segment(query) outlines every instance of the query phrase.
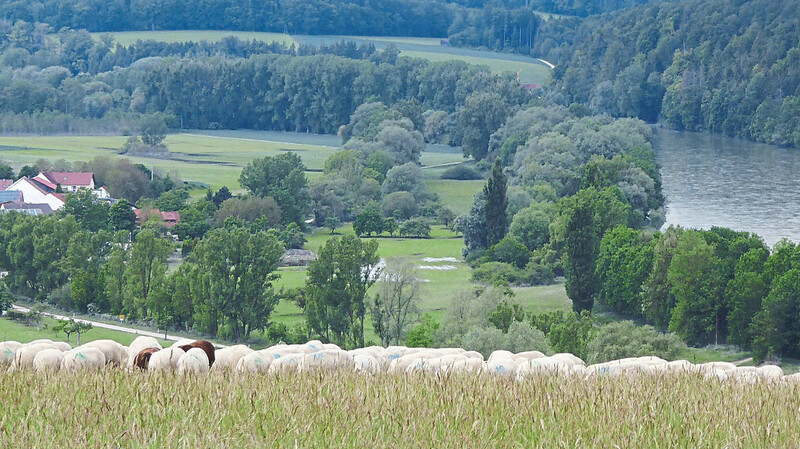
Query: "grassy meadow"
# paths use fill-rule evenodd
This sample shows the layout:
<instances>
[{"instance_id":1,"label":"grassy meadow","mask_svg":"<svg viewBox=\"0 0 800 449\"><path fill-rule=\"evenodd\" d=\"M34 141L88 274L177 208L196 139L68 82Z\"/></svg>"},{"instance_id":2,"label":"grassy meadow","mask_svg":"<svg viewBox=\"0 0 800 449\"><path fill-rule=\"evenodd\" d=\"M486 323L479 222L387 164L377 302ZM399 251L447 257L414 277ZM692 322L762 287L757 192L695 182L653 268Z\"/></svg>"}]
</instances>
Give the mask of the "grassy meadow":
<instances>
[{"instance_id":1,"label":"grassy meadow","mask_svg":"<svg viewBox=\"0 0 800 449\"><path fill-rule=\"evenodd\" d=\"M66 342L73 346L77 346L77 336L73 334L68 340L64 333L55 334L51 329L57 324L56 320L45 316L41 320L41 329L37 331L36 327L23 324L4 317L0 319L0 341L6 341L10 340L22 342L28 342L40 339L47 339ZM110 339L127 346L138 336L134 334L96 327L81 335L81 343L84 344L94 340ZM171 343L159 338L159 342L163 345L169 346Z\"/></svg>"},{"instance_id":2,"label":"grassy meadow","mask_svg":"<svg viewBox=\"0 0 800 449\"><path fill-rule=\"evenodd\" d=\"M111 369L92 373L37 373L29 371L0 372L0 429L0 447L14 447L100 447L153 448L166 447L253 447L363 448L384 447L409 448L549 448L604 447L648 448L795 447L800 439L800 421L796 420L800 401L800 385L760 383L753 385L707 381L696 375L626 377L585 379L542 376L520 381L474 375L441 377L389 376L366 377L347 372L257 376L214 375L198 377L151 373L133 373Z\"/></svg>"},{"instance_id":3,"label":"grassy meadow","mask_svg":"<svg viewBox=\"0 0 800 449\"><path fill-rule=\"evenodd\" d=\"M17 169L42 158L50 160L63 159L72 162L90 160L97 156L124 157L134 162L171 173L184 180L215 188L226 186L235 191L239 190L238 178L242 168L251 160L288 151L297 152L308 168L308 176L312 178L319 175L328 157L338 149L338 137L293 133L246 131L194 132L169 134L164 142L171 153L169 159L136 157L119 154L127 138L123 136L0 136L0 159L8 162ZM421 161L424 166L456 163L466 161L461 153L445 147L432 146L422 154ZM447 206L449 198L454 198L454 210L463 208L463 200L456 198L465 193L463 187L469 185L472 189L471 181L439 181L434 187L442 186L442 198Z\"/></svg>"},{"instance_id":4,"label":"grassy meadow","mask_svg":"<svg viewBox=\"0 0 800 449\"><path fill-rule=\"evenodd\" d=\"M456 55L436 52L414 51L402 50L400 56L405 56L425 59L434 62L441 62L455 60L459 60L471 64L488 66L492 72L511 72L519 74L520 83L543 84L549 79L550 73L550 69L544 65L535 64L535 63L467 55Z\"/></svg>"}]
</instances>

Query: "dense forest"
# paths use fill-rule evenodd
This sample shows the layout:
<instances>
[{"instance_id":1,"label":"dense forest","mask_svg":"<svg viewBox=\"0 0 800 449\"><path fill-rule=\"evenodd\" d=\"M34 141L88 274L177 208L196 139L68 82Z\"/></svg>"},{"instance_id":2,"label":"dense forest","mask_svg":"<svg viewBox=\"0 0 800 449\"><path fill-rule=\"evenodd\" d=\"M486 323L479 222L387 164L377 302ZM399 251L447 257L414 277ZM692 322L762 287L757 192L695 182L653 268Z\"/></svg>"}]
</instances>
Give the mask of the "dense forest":
<instances>
[{"instance_id":1,"label":"dense forest","mask_svg":"<svg viewBox=\"0 0 800 449\"><path fill-rule=\"evenodd\" d=\"M676 129L711 132L785 146L800 146L800 58L800 10L794 2L708 0L685 0L677 2L656 2L646 6L622 11L615 15L589 18L578 27L563 30L574 42L567 51L559 48L560 58L553 74L555 92L563 96L562 102L584 102L595 111L619 116L638 117L651 122L661 120ZM551 35L549 39L558 42L558 37Z\"/></svg>"},{"instance_id":2,"label":"dense forest","mask_svg":"<svg viewBox=\"0 0 800 449\"><path fill-rule=\"evenodd\" d=\"M458 7L443 2L416 0L369 1L365 0L306 1L290 0L233 0L193 2L190 8L183 2L176 1L104 0L77 1L73 0L50 0L31 2L3 0L0 4L0 17L5 17L13 23L19 20L46 23L58 30L64 27L88 30L94 32L136 30L240 30L303 34L404 35L444 37Z\"/></svg>"}]
</instances>

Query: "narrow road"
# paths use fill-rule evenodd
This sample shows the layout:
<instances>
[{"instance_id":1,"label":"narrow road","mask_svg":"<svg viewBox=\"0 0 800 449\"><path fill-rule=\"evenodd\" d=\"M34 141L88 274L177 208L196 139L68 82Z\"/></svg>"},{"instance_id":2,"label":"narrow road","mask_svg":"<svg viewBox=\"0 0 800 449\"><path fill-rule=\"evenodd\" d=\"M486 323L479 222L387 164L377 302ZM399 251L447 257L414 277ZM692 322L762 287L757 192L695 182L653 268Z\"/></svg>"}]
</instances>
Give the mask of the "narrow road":
<instances>
[{"instance_id":1,"label":"narrow road","mask_svg":"<svg viewBox=\"0 0 800 449\"><path fill-rule=\"evenodd\" d=\"M425 169L438 168L458 165L463 163L463 161L461 162L451 162L438 164L423 166L419 168L423 170Z\"/></svg>"},{"instance_id":2,"label":"narrow road","mask_svg":"<svg viewBox=\"0 0 800 449\"><path fill-rule=\"evenodd\" d=\"M545 60L538 58L537 57L538 61L539 61L543 63L549 67L550 69L554 69L555 65Z\"/></svg>"},{"instance_id":3,"label":"narrow road","mask_svg":"<svg viewBox=\"0 0 800 449\"><path fill-rule=\"evenodd\" d=\"M81 319L75 319L76 322L88 323L95 327L144 336L147 336L169 341L177 341L184 338L179 336L167 335L160 333L121 326ZM42 315L59 320L68 320L73 319L72 317L54 314L43 312ZM23 313L27 313L31 309L11 304L11 309ZM214 343L215 346L221 348L226 346Z\"/></svg>"}]
</instances>

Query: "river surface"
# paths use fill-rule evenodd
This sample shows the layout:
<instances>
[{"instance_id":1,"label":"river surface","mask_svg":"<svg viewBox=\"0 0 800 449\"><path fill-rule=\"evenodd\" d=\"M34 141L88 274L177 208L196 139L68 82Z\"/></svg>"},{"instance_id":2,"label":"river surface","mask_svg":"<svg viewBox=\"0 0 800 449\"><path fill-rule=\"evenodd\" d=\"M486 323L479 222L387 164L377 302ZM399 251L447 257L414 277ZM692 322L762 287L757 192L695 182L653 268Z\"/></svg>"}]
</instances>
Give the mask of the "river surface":
<instances>
[{"instance_id":1,"label":"river surface","mask_svg":"<svg viewBox=\"0 0 800 449\"><path fill-rule=\"evenodd\" d=\"M759 234L770 247L784 237L800 243L800 150L783 148L707 134L682 132L659 129L656 133L657 158L662 168L663 191L667 202L665 228L672 224L690 228L708 229L714 225Z\"/></svg>"}]
</instances>

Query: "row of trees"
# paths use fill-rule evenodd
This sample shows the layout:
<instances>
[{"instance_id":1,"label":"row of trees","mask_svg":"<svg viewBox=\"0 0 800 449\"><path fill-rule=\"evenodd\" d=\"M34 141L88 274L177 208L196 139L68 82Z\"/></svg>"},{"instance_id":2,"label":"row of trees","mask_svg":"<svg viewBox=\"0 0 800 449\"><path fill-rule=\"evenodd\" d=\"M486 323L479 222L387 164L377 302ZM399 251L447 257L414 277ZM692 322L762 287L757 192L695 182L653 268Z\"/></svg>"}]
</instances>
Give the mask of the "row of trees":
<instances>
[{"instance_id":1,"label":"row of trees","mask_svg":"<svg viewBox=\"0 0 800 449\"><path fill-rule=\"evenodd\" d=\"M203 238L193 242L191 253L178 270L168 275L167 262L175 248L171 240L161 236L158 230L147 226L139 232L121 231L113 234L105 229L96 230L86 229L73 215L34 217L14 213L0 214L0 248L0 269L10 272L3 282L17 293L32 296L39 301L46 301L63 309L125 316L129 319L155 322L164 328L171 326L238 340L247 338L253 331L266 329L271 310L277 302L277 294L271 287L284 246L275 234L233 225L212 230Z\"/></svg>"},{"instance_id":2,"label":"row of trees","mask_svg":"<svg viewBox=\"0 0 800 449\"><path fill-rule=\"evenodd\" d=\"M248 1L242 0L230 0L197 4L190 8L177 1L150 2L138 0L128 1L119 0L107 1L46 0L34 4L7 2L0 5L0 16L12 21L44 22L58 29L65 27L94 31L179 30L240 30L303 34L360 35L405 35L439 37L446 36L448 27L454 16L461 8L441 2L432 2L416 0L384 1L342 0L325 1L271 0Z\"/></svg>"},{"instance_id":3,"label":"row of trees","mask_svg":"<svg viewBox=\"0 0 800 449\"><path fill-rule=\"evenodd\" d=\"M663 233L649 234L619 226L606 233L601 242L595 269L597 284L594 294L598 302L620 314L645 319L659 328L672 330L691 345L731 342L752 351L757 358L800 355L800 306L797 244L781 241L771 250L755 235L723 228L714 228L704 231L670 228Z\"/></svg>"},{"instance_id":4,"label":"row of trees","mask_svg":"<svg viewBox=\"0 0 800 449\"><path fill-rule=\"evenodd\" d=\"M81 129L95 123L106 129L115 124L122 129L138 122L141 114L166 113L170 127L189 128L268 129L335 133L342 124L346 124L359 105L376 99L390 106L402 100L416 100L424 108L451 114L469 102L479 139L485 139L514 107L528 101L530 95L515 82L512 74L498 75L461 62L431 63L421 59L400 58L388 48L369 61L330 55L297 56L258 51L220 51L222 56L199 56L194 54L178 59L144 58L135 62L111 60L100 65L108 70L86 77L86 68L71 68L73 62L86 60L86 55L62 54L65 44L51 50L39 50L33 57L24 49L9 46L0 60L0 109L3 119L0 123L7 132L70 132L71 125ZM491 109L494 118L483 125L480 104ZM117 58L122 49L105 48L103 58ZM469 98L476 92L491 96L491 102ZM85 35L90 49L100 45ZM343 44L340 52L348 55L352 49ZM356 47L352 56L363 56L370 52L359 52ZM416 128L421 131L425 123L417 123ZM249 58L234 57L238 52ZM236 94L231 93L231 86L236 86Z\"/></svg>"}]
</instances>

